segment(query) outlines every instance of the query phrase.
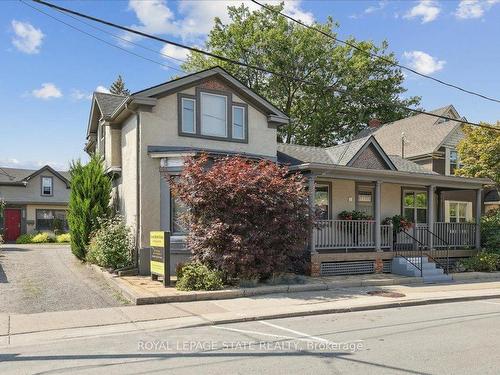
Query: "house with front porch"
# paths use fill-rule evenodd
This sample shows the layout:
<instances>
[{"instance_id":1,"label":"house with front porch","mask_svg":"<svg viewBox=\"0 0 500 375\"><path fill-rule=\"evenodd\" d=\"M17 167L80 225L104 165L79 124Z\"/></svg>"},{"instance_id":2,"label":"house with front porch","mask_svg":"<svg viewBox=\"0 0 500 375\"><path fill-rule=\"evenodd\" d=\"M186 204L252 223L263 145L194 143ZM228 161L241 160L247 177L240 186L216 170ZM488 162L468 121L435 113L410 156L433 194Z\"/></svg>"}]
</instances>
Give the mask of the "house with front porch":
<instances>
[{"instance_id":1,"label":"house with front porch","mask_svg":"<svg viewBox=\"0 0 500 375\"><path fill-rule=\"evenodd\" d=\"M190 254L185 241L186 231L179 218L183 208L170 192L169 177L178 176L182 170L184 157L204 153L211 155L241 155L249 158L264 159L288 165L291 171L307 175L311 211L318 209L321 216L317 227L311 233L309 244L313 275L319 275L373 272L376 264L386 264L385 270L390 271L391 259L413 245L430 250L445 248L447 254L458 258L470 256L479 244L478 221L481 213L477 209L471 222L447 223L440 210L443 205L442 195L455 189L472 191L476 207L480 207L481 190L490 180L440 175L414 162L386 152L374 136L368 135L352 142L328 148L320 148L277 143L277 129L290 121L284 113L218 66L163 83L126 96L94 93L88 126L86 151L104 154L107 172L113 179L113 196L117 207L136 236L137 265L141 274L149 274L149 231L160 230L171 232L171 272L175 272L176 263L189 259ZM411 233L393 237L391 226L382 220L395 215L404 215L416 223ZM366 212L367 220L346 220L338 218L339 212L357 210Z\"/></svg>"}]
</instances>

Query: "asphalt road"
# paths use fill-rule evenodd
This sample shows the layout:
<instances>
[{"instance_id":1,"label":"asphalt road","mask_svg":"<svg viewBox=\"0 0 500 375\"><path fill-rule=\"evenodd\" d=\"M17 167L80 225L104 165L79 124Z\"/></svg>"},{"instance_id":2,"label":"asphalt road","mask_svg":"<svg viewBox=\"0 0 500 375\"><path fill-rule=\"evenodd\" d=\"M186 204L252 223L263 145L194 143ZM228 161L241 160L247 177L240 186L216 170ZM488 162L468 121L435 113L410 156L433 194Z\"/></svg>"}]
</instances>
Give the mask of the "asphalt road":
<instances>
[{"instance_id":1,"label":"asphalt road","mask_svg":"<svg viewBox=\"0 0 500 375\"><path fill-rule=\"evenodd\" d=\"M0 374L101 374L168 374L371 374L498 374L500 370L500 299L489 300L326 315L169 330L137 330L130 332L77 338L29 346L9 347L0 354Z\"/></svg>"},{"instance_id":2,"label":"asphalt road","mask_svg":"<svg viewBox=\"0 0 500 375\"><path fill-rule=\"evenodd\" d=\"M80 262L72 255L68 245L4 245L0 251L0 313L34 313L50 311L89 309L103 307L117 306L125 302L106 284L102 276L97 274L91 269Z\"/></svg>"}]
</instances>

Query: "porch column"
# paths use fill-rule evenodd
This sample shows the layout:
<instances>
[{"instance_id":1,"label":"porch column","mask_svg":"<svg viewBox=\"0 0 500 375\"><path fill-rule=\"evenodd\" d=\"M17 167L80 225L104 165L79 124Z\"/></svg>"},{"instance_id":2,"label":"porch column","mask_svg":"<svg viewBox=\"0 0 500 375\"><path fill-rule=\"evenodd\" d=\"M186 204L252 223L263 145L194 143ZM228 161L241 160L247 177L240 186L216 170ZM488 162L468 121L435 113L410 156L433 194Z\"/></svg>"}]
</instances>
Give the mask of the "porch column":
<instances>
[{"instance_id":1,"label":"porch column","mask_svg":"<svg viewBox=\"0 0 500 375\"><path fill-rule=\"evenodd\" d=\"M476 219L476 225L475 248L479 250L481 247L480 222L481 224L482 203L482 195L483 189L477 189L476 192Z\"/></svg>"},{"instance_id":2,"label":"porch column","mask_svg":"<svg viewBox=\"0 0 500 375\"><path fill-rule=\"evenodd\" d=\"M382 251L381 246L381 186L382 182L380 181L376 181L375 186L375 250L378 251Z\"/></svg>"},{"instance_id":3,"label":"porch column","mask_svg":"<svg viewBox=\"0 0 500 375\"><path fill-rule=\"evenodd\" d=\"M313 174L310 174L308 177L309 202L309 211L310 217L314 217L315 211L315 177L317 177ZM317 252L315 246L315 231L314 226L311 226L310 233L310 241L309 239L310 250L311 254L316 254Z\"/></svg>"},{"instance_id":4,"label":"porch column","mask_svg":"<svg viewBox=\"0 0 500 375\"><path fill-rule=\"evenodd\" d=\"M435 186L431 185L427 187L427 213L428 233L427 231L428 239L428 243L429 249L433 249L433 243L434 237L433 239L434 227L434 198Z\"/></svg>"}]
</instances>

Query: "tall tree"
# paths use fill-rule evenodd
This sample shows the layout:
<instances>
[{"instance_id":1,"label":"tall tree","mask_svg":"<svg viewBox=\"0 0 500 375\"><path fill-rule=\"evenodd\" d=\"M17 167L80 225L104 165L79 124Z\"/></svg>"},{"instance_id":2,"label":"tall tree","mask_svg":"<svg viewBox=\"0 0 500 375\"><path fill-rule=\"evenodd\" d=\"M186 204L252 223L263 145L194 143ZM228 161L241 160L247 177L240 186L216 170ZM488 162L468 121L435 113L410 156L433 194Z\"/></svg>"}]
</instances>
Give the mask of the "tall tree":
<instances>
[{"instance_id":1,"label":"tall tree","mask_svg":"<svg viewBox=\"0 0 500 375\"><path fill-rule=\"evenodd\" d=\"M459 154L459 158L463 166L454 172L458 175L470 177L484 177L489 178L495 182L497 188L500 188L500 131L480 127L464 126L463 130L465 135L461 142L457 146L457 150ZM493 126L500 130L500 122Z\"/></svg>"},{"instance_id":2,"label":"tall tree","mask_svg":"<svg viewBox=\"0 0 500 375\"><path fill-rule=\"evenodd\" d=\"M104 160L98 155L93 155L88 163L84 166L79 160L72 163L70 168L71 186L68 209L68 220L71 237L71 247L73 254L81 260L85 260L86 254L90 239L90 235L94 230L98 229L99 219L107 217L110 213L110 209L109 205L112 188L111 180L105 173Z\"/></svg>"},{"instance_id":3,"label":"tall tree","mask_svg":"<svg viewBox=\"0 0 500 375\"><path fill-rule=\"evenodd\" d=\"M110 92L113 94L119 95L123 95L127 96L130 95L130 91L125 87L125 83L121 75L118 75L117 79L114 81L110 87Z\"/></svg>"},{"instance_id":4,"label":"tall tree","mask_svg":"<svg viewBox=\"0 0 500 375\"><path fill-rule=\"evenodd\" d=\"M396 103L406 106L419 104L420 98L416 97L402 99L401 95L407 90L402 86L404 77L400 69L381 59L371 58L365 53L337 42L315 31L289 21L274 12L264 9L251 12L246 6L228 7L230 22L225 24L217 17L205 46L206 50L251 65L263 67L271 71L286 74L308 82L306 83L232 64L196 53L191 53L182 69L191 72L217 65L223 67L249 87L269 100L291 117L290 125L280 128L279 141L317 146L329 146L350 138L365 127L369 119L374 117L384 122L393 121L409 115L408 111L392 104ZM385 41L379 46L369 42L359 42L350 37L349 42L354 43L367 52L379 54L392 62L396 62L394 55L387 52L388 45ZM325 24L315 23L315 27L333 36L338 25L330 17ZM350 93L342 94L328 89L329 86ZM282 4L273 7L280 11L284 8Z\"/></svg>"}]
</instances>

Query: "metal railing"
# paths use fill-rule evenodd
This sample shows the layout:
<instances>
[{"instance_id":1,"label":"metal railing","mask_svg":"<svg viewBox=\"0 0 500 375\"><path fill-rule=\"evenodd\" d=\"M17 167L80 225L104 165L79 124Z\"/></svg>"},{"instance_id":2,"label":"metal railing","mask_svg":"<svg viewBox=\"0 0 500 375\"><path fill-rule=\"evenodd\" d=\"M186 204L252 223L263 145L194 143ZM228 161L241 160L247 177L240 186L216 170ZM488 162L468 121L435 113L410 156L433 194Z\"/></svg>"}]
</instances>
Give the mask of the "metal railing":
<instances>
[{"instance_id":1,"label":"metal railing","mask_svg":"<svg viewBox=\"0 0 500 375\"><path fill-rule=\"evenodd\" d=\"M444 273L448 274L450 266L449 258L449 254L450 246L445 240L431 231L426 227L422 227L418 229L429 237L429 235L433 237L433 246L432 248L427 245L424 250L424 254L433 260L438 266L444 270ZM434 248L434 241L437 241L441 244L439 249ZM429 240L425 242L429 245Z\"/></svg>"},{"instance_id":2,"label":"metal railing","mask_svg":"<svg viewBox=\"0 0 500 375\"><path fill-rule=\"evenodd\" d=\"M395 258L396 257L402 257L416 268L420 272L420 276L423 277L423 266L422 264L423 252L426 245L418 240L418 239L405 230L403 230L397 233L394 233L393 248Z\"/></svg>"}]
</instances>

